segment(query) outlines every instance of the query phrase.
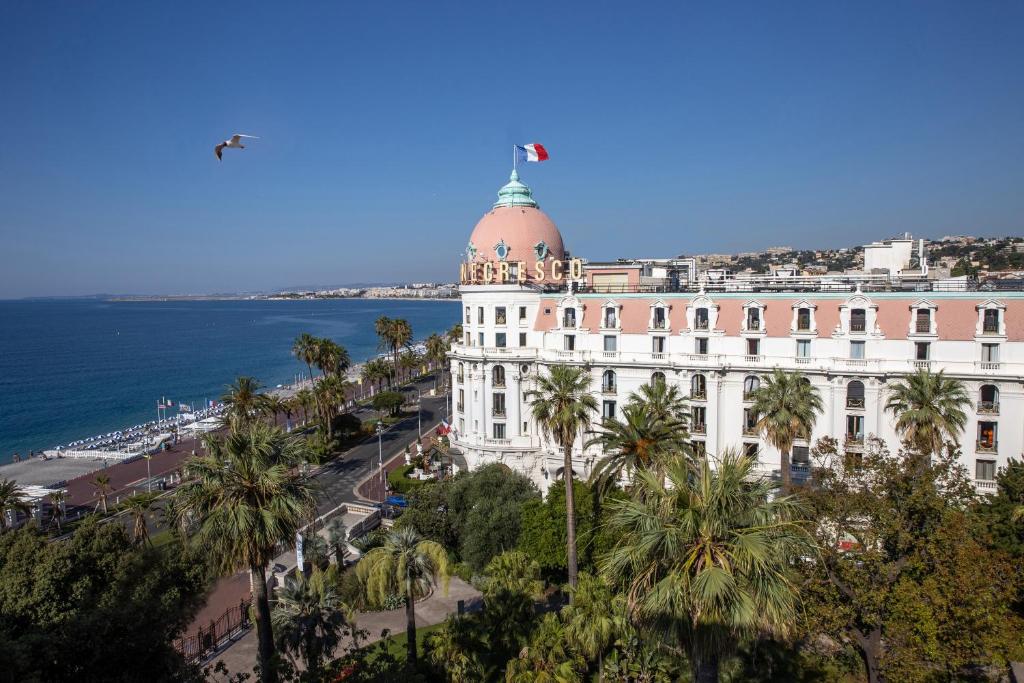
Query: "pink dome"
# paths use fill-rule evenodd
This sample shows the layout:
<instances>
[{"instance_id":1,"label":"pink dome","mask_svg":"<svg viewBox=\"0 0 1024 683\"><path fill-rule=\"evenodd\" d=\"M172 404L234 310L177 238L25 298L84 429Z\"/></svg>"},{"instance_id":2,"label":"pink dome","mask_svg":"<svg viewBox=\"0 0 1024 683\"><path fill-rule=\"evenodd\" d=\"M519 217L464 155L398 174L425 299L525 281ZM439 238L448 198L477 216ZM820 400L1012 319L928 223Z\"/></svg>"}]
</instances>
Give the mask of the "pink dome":
<instances>
[{"instance_id":1,"label":"pink dome","mask_svg":"<svg viewBox=\"0 0 1024 683\"><path fill-rule=\"evenodd\" d=\"M476 251L476 260L493 261L526 262L531 265L542 257L537 252L544 253L544 260L551 258L561 261L564 257L564 247L560 233L551 219L538 208L521 206L495 207L479 221L471 235L470 242ZM499 254L502 243L506 249L504 257Z\"/></svg>"}]
</instances>

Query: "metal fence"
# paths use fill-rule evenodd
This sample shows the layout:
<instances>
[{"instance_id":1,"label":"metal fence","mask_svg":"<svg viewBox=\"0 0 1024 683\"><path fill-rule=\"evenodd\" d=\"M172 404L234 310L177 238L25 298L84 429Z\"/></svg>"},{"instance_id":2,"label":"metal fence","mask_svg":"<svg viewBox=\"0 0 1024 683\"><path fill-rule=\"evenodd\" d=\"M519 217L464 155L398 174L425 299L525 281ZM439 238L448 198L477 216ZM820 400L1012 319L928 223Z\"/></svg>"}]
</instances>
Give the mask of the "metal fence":
<instances>
[{"instance_id":1,"label":"metal fence","mask_svg":"<svg viewBox=\"0 0 1024 683\"><path fill-rule=\"evenodd\" d=\"M174 646L188 662L195 662L200 661L217 650L228 639L250 628L249 608L252 601L243 599L238 606L229 608L216 621L212 620L206 628L200 627L194 634L182 637L174 641Z\"/></svg>"}]
</instances>

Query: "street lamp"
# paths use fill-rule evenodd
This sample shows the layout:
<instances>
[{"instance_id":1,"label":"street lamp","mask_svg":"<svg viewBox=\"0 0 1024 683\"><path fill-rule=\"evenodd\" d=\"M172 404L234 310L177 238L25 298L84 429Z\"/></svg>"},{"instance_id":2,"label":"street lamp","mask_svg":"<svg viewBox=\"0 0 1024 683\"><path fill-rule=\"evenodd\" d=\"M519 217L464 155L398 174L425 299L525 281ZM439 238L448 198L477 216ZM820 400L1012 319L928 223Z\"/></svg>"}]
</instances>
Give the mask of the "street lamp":
<instances>
[{"instance_id":1,"label":"street lamp","mask_svg":"<svg viewBox=\"0 0 1024 683\"><path fill-rule=\"evenodd\" d=\"M152 481L151 472L151 468L150 461L152 456L149 454L145 454L144 457L146 461L147 465L147 493L151 492Z\"/></svg>"},{"instance_id":2,"label":"street lamp","mask_svg":"<svg viewBox=\"0 0 1024 683\"><path fill-rule=\"evenodd\" d=\"M378 421L376 428L376 432L378 436L378 445L379 449L378 468L380 473L382 485L382 496L384 492L383 466L382 459L382 435L384 431L382 422Z\"/></svg>"},{"instance_id":3,"label":"street lamp","mask_svg":"<svg viewBox=\"0 0 1024 683\"><path fill-rule=\"evenodd\" d=\"M418 430L418 435L420 439L422 439L421 410L421 404L422 394L418 386L417 391L418 395L417 400L417 408Z\"/></svg>"}]
</instances>

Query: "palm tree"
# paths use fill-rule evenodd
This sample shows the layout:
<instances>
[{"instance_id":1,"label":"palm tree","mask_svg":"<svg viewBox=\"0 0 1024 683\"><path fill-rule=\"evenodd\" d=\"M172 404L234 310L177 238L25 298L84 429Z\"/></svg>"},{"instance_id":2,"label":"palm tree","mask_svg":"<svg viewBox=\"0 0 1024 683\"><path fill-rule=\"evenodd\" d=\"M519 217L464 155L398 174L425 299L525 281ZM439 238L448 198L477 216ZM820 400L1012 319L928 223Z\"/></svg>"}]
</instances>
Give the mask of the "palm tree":
<instances>
[{"instance_id":1,"label":"palm tree","mask_svg":"<svg viewBox=\"0 0 1024 683\"><path fill-rule=\"evenodd\" d=\"M292 354L298 359L307 365L310 381L313 382L312 364L317 360L317 339L308 333L302 333L295 340L292 347Z\"/></svg>"},{"instance_id":2,"label":"palm tree","mask_svg":"<svg viewBox=\"0 0 1024 683\"><path fill-rule=\"evenodd\" d=\"M337 648L348 624L345 615L348 610L327 573L315 568L308 579L300 572L294 577L288 577L283 588L277 595L272 614L272 622L278 648L285 652L294 666L297 657L301 658L311 680L321 680L324 665Z\"/></svg>"},{"instance_id":3,"label":"palm tree","mask_svg":"<svg viewBox=\"0 0 1024 683\"><path fill-rule=\"evenodd\" d=\"M131 516L133 521L133 539L135 543L140 544L149 540L149 536L146 521L146 517L156 499L158 494L150 492L134 495L124 500L124 506Z\"/></svg>"},{"instance_id":4,"label":"palm tree","mask_svg":"<svg viewBox=\"0 0 1024 683\"><path fill-rule=\"evenodd\" d=\"M597 461L591 474L591 480L602 495L616 484L624 474L628 475L639 469L660 469L664 458L670 454L682 452L689 447L685 439L686 431L678 427L680 423L662 421L656 412L648 409L642 402L630 402L622 409L622 420L613 418L604 420L600 430L587 442L586 446L599 445L605 455Z\"/></svg>"},{"instance_id":5,"label":"palm tree","mask_svg":"<svg viewBox=\"0 0 1024 683\"><path fill-rule=\"evenodd\" d=\"M506 683L578 683L583 680L579 672L583 667L582 658L568 647L565 630L558 616L553 613L547 613L532 635L529 645L523 649L518 658L512 660L507 664Z\"/></svg>"},{"instance_id":6,"label":"palm tree","mask_svg":"<svg viewBox=\"0 0 1024 683\"><path fill-rule=\"evenodd\" d=\"M442 369L445 367L447 359L447 353L450 347L450 343L446 339L435 333L430 335L425 341L426 353L428 360L432 363L434 370L434 385L435 391L438 387L438 380L442 375Z\"/></svg>"},{"instance_id":7,"label":"palm tree","mask_svg":"<svg viewBox=\"0 0 1024 683\"><path fill-rule=\"evenodd\" d=\"M781 455L782 490L787 493L791 486L791 467L790 454L794 441L798 438L809 439L818 415L823 410L819 391L805 378L797 372L786 372L776 368L753 393L751 410L759 417L756 427L758 431L764 434L769 443L778 449Z\"/></svg>"},{"instance_id":8,"label":"palm tree","mask_svg":"<svg viewBox=\"0 0 1024 683\"><path fill-rule=\"evenodd\" d=\"M574 649L582 654L590 661L598 660L598 680L603 681L603 654L615 639L615 622L612 605L613 595L611 589L604 580L584 572L580 576L572 605L565 608L562 612L567 640Z\"/></svg>"},{"instance_id":9,"label":"palm tree","mask_svg":"<svg viewBox=\"0 0 1024 683\"><path fill-rule=\"evenodd\" d=\"M264 681L274 680L276 676L272 669L274 643L267 590L266 567L275 556L279 547L294 548L296 533L315 510L314 488L310 480L299 470L298 465L306 460L305 442L263 422L240 424L224 437L213 437L208 442L209 455L191 459L188 466L192 477L174 493L182 514L190 516L197 528L193 539L197 545L208 549L217 568L224 573L243 567L249 569L254 589L259 661Z\"/></svg>"},{"instance_id":10,"label":"palm tree","mask_svg":"<svg viewBox=\"0 0 1024 683\"><path fill-rule=\"evenodd\" d=\"M312 391L307 388L303 388L295 393L295 400L298 406L300 406L303 413L303 420L304 424L308 423L309 421L308 411L313 407L314 401L314 397Z\"/></svg>"},{"instance_id":11,"label":"palm tree","mask_svg":"<svg viewBox=\"0 0 1024 683\"><path fill-rule=\"evenodd\" d=\"M279 396L275 394L267 394L261 407L262 411L266 414L272 417L274 426L278 426L278 414L285 412L285 401Z\"/></svg>"},{"instance_id":12,"label":"palm tree","mask_svg":"<svg viewBox=\"0 0 1024 683\"><path fill-rule=\"evenodd\" d=\"M686 429L689 421L689 408L686 398L675 384L670 386L667 382L659 381L641 385L638 392L631 393L629 399L630 403L642 406L647 411L652 413L654 417L667 425L674 431Z\"/></svg>"},{"instance_id":13,"label":"palm tree","mask_svg":"<svg viewBox=\"0 0 1024 683\"><path fill-rule=\"evenodd\" d=\"M31 514L31 506L27 500L25 500L23 490L15 480L4 479L0 481L0 532L7 530L7 514L21 512L27 515Z\"/></svg>"},{"instance_id":14,"label":"palm tree","mask_svg":"<svg viewBox=\"0 0 1024 683\"><path fill-rule=\"evenodd\" d=\"M412 341L413 335L411 325L405 319L391 319L385 316L380 316L375 323L375 330L381 340L381 348L390 351L393 363L393 371L397 373L399 366L399 350L407 346Z\"/></svg>"},{"instance_id":15,"label":"palm tree","mask_svg":"<svg viewBox=\"0 0 1024 683\"><path fill-rule=\"evenodd\" d=\"M384 380L390 379L392 375L390 363L383 358L375 358L364 364L362 370L362 376L364 380L376 386L378 392L381 390Z\"/></svg>"},{"instance_id":16,"label":"palm tree","mask_svg":"<svg viewBox=\"0 0 1024 683\"><path fill-rule=\"evenodd\" d=\"M414 376L416 368L422 364L422 360L416 352L412 350L408 350L399 356L399 364L404 373L404 378L406 382Z\"/></svg>"},{"instance_id":17,"label":"palm tree","mask_svg":"<svg viewBox=\"0 0 1024 683\"><path fill-rule=\"evenodd\" d=\"M350 384L336 375L331 375L321 379L314 387L313 394L316 399L316 403L319 408L323 428L329 438L333 439L333 424L337 411L338 406L346 397Z\"/></svg>"},{"instance_id":18,"label":"palm tree","mask_svg":"<svg viewBox=\"0 0 1024 683\"><path fill-rule=\"evenodd\" d=\"M328 536L327 542L333 552L338 569L344 568L344 564L347 554L347 542L348 538L347 531L343 518L339 516L333 518L327 523L326 528Z\"/></svg>"},{"instance_id":19,"label":"palm tree","mask_svg":"<svg viewBox=\"0 0 1024 683\"><path fill-rule=\"evenodd\" d=\"M563 449L563 473L566 483L567 551L568 578L570 586L575 587L577 578L577 558L572 459L572 448L577 436L583 433L590 425L591 415L597 411L597 401L589 392L591 379L589 373L582 368L559 365L551 366L548 376L537 376L537 389L526 394L531 401L531 414L546 437L550 438Z\"/></svg>"},{"instance_id":20,"label":"palm tree","mask_svg":"<svg viewBox=\"0 0 1024 683\"><path fill-rule=\"evenodd\" d=\"M457 323L446 332L446 337L450 343L460 343L463 336L463 327L462 323Z\"/></svg>"},{"instance_id":21,"label":"palm tree","mask_svg":"<svg viewBox=\"0 0 1024 683\"><path fill-rule=\"evenodd\" d=\"M56 523L59 533L61 530L61 522L64 518L66 514L66 504L67 498L65 490L62 489L53 491L49 494L49 498L52 508L52 515L51 519L52 523Z\"/></svg>"},{"instance_id":22,"label":"palm tree","mask_svg":"<svg viewBox=\"0 0 1024 683\"><path fill-rule=\"evenodd\" d=\"M99 498L99 502L98 506L102 506L104 514L108 513L107 502L108 496L112 489L109 475L101 473L96 475L90 483L94 488Z\"/></svg>"},{"instance_id":23,"label":"palm tree","mask_svg":"<svg viewBox=\"0 0 1024 683\"><path fill-rule=\"evenodd\" d=\"M719 659L738 639L758 633L784 635L796 616L797 586L791 578L791 562L813 549L800 520L803 511L798 500L790 496L773 497L774 483L756 475L757 459L726 450L714 468L706 457L695 464L680 456L667 465L667 483L651 472L638 472L634 497L609 501L609 526L619 541L598 563L603 577L626 590L629 609L636 619L675 639L681 648L688 648L697 683L717 681Z\"/></svg>"},{"instance_id":24,"label":"palm tree","mask_svg":"<svg viewBox=\"0 0 1024 683\"><path fill-rule=\"evenodd\" d=\"M971 404L963 383L958 380L946 378L941 370L937 373L921 370L891 385L885 410L893 414L896 420L896 428L921 456L928 456L940 453L944 443L948 441L956 443L967 422L967 417L964 408Z\"/></svg>"},{"instance_id":25,"label":"palm tree","mask_svg":"<svg viewBox=\"0 0 1024 683\"><path fill-rule=\"evenodd\" d=\"M450 573L447 552L444 547L434 541L424 540L413 527L409 526L389 532L382 546L373 549L361 558L356 567L357 575L365 586L368 596L382 602L388 595L403 594L405 601L407 628L407 662L412 669L416 666L417 654L415 612L415 601L428 593L432 584L440 579L444 581L446 591Z\"/></svg>"},{"instance_id":26,"label":"palm tree","mask_svg":"<svg viewBox=\"0 0 1024 683\"><path fill-rule=\"evenodd\" d=\"M323 372L324 376L334 376L339 377L343 375L351 365L351 360L347 350L342 346L329 339L321 338L315 340L314 352L315 356L314 364Z\"/></svg>"},{"instance_id":27,"label":"palm tree","mask_svg":"<svg viewBox=\"0 0 1024 683\"><path fill-rule=\"evenodd\" d=\"M254 377L241 376L236 379L234 383L226 387L226 391L221 398L221 402L227 406L225 416L229 424L239 425L254 421L263 410L267 400L267 396L259 393L260 384Z\"/></svg>"}]
</instances>

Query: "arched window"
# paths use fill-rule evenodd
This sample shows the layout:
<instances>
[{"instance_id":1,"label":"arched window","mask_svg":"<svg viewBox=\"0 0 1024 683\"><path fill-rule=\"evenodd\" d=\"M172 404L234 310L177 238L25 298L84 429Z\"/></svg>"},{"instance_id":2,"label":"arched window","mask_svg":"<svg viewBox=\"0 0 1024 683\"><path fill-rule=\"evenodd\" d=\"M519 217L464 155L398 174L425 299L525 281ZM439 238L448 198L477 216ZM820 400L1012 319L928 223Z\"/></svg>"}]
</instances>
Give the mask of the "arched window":
<instances>
[{"instance_id":1,"label":"arched window","mask_svg":"<svg viewBox=\"0 0 1024 683\"><path fill-rule=\"evenodd\" d=\"M495 387L505 387L505 368L501 365L495 365L492 370L492 382Z\"/></svg>"},{"instance_id":2,"label":"arched window","mask_svg":"<svg viewBox=\"0 0 1024 683\"><path fill-rule=\"evenodd\" d=\"M700 374L695 374L691 380L691 398L698 399L705 399L707 394L706 389L706 378Z\"/></svg>"},{"instance_id":3,"label":"arched window","mask_svg":"<svg viewBox=\"0 0 1024 683\"><path fill-rule=\"evenodd\" d=\"M695 314L695 329L700 330L707 330L709 327L709 312L707 308L703 307L701 308L697 308Z\"/></svg>"},{"instance_id":4,"label":"arched window","mask_svg":"<svg viewBox=\"0 0 1024 683\"><path fill-rule=\"evenodd\" d=\"M655 386L659 384L665 384L666 378L664 372L657 371L652 374L651 379L651 385Z\"/></svg>"},{"instance_id":5,"label":"arched window","mask_svg":"<svg viewBox=\"0 0 1024 683\"><path fill-rule=\"evenodd\" d=\"M611 369L604 371L602 378L602 391L606 393L614 393L616 390L616 373Z\"/></svg>"},{"instance_id":6,"label":"arched window","mask_svg":"<svg viewBox=\"0 0 1024 683\"><path fill-rule=\"evenodd\" d=\"M999 390L995 385L987 384L980 387L980 400L978 406L978 413L991 414L998 414L999 410Z\"/></svg>"},{"instance_id":7,"label":"arched window","mask_svg":"<svg viewBox=\"0 0 1024 683\"><path fill-rule=\"evenodd\" d=\"M760 388L760 379L756 376L753 375L745 377L743 387L743 396L744 400L750 400L755 392Z\"/></svg>"},{"instance_id":8,"label":"arched window","mask_svg":"<svg viewBox=\"0 0 1024 683\"><path fill-rule=\"evenodd\" d=\"M459 362L457 368L457 379L458 383L464 383L464 363Z\"/></svg>"},{"instance_id":9,"label":"arched window","mask_svg":"<svg viewBox=\"0 0 1024 683\"><path fill-rule=\"evenodd\" d=\"M847 385L846 400L846 404L847 408L852 408L863 409L865 406L865 393L864 384L858 380L854 380Z\"/></svg>"}]
</instances>

